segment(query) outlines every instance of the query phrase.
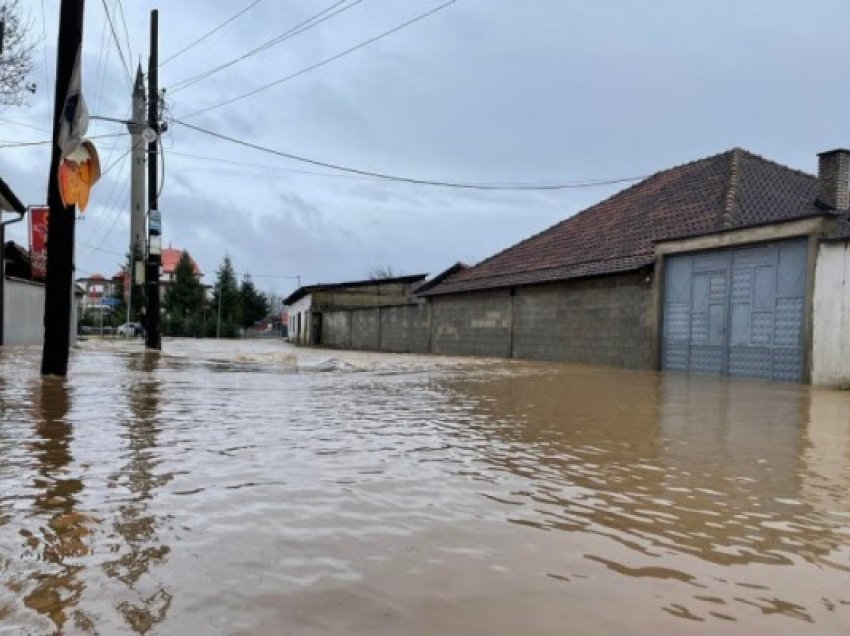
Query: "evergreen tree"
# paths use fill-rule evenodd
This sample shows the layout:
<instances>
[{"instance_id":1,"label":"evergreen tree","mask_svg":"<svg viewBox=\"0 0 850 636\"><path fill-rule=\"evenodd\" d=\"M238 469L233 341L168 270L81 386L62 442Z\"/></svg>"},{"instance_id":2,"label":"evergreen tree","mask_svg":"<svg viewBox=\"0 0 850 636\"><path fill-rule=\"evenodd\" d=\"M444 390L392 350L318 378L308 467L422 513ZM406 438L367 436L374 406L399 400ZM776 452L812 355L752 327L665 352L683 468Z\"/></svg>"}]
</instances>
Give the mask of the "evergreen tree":
<instances>
[{"instance_id":1,"label":"evergreen tree","mask_svg":"<svg viewBox=\"0 0 850 636\"><path fill-rule=\"evenodd\" d=\"M269 302L267 296L256 288L249 274L246 274L243 278L240 288L240 301L241 307L242 327L246 328L253 325L267 316L269 309Z\"/></svg>"},{"instance_id":2,"label":"evergreen tree","mask_svg":"<svg viewBox=\"0 0 850 636\"><path fill-rule=\"evenodd\" d=\"M234 269L229 255L225 255L223 262L217 271L217 278L211 308L212 315L205 330L206 335L216 336L219 316L220 314L220 333L222 337L238 337L241 323L241 311L240 294Z\"/></svg>"},{"instance_id":3,"label":"evergreen tree","mask_svg":"<svg viewBox=\"0 0 850 636\"><path fill-rule=\"evenodd\" d=\"M188 252L183 251L174 271L174 280L167 290L164 299L164 307L167 319L163 323L164 331L167 335L180 336L200 336L200 316L203 310L205 297L203 286L195 275L194 265Z\"/></svg>"}]
</instances>

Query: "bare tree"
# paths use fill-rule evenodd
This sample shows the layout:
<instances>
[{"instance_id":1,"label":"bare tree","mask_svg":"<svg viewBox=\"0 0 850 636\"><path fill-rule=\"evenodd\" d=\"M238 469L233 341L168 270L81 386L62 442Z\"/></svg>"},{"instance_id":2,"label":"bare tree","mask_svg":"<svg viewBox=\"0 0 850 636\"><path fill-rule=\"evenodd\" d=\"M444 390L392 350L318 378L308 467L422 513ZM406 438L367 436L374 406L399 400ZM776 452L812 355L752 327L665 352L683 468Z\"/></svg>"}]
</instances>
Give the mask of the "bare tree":
<instances>
[{"instance_id":1,"label":"bare tree","mask_svg":"<svg viewBox=\"0 0 850 636\"><path fill-rule=\"evenodd\" d=\"M378 280L394 278L398 276L391 266L387 265L374 267L369 270L368 276L370 280Z\"/></svg>"},{"instance_id":2,"label":"bare tree","mask_svg":"<svg viewBox=\"0 0 850 636\"><path fill-rule=\"evenodd\" d=\"M33 67L32 61L35 45L29 38L32 24L30 20L23 17L19 0L6 0L0 10L0 105L14 105L18 106L26 104L28 96L36 91L36 84L26 81Z\"/></svg>"}]
</instances>

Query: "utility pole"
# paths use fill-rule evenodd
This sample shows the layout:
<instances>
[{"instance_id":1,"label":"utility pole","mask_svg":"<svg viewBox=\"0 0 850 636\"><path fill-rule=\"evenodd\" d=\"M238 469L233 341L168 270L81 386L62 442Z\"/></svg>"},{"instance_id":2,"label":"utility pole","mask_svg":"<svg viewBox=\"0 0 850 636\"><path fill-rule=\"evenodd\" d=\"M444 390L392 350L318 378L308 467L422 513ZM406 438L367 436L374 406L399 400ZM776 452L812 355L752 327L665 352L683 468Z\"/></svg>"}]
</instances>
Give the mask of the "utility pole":
<instances>
[{"instance_id":1,"label":"utility pole","mask_svg":"<svg viewBox=\"0 0 850 636\"><path fill-rule=\"evenodd\" d=\"M145 238L145 159L146 149L143 144L143 133L146 127L145 110L145 91L141 66L138 65L132 97L132 117L128 127L131 137L131 178L130 189L131 211L129 250L130 257L129 261L128 284L127 323L132 321L132 302L134 289L143 282L143 277L137 276L137 255L144 254Z\"/></svg>"},{"instance_id":2,"label":"utility pole","mask_svg":"<svg viewBox=\"0 0 850 636\"><path fill-rule=\"evenodd\" d=\"M161 220L158 208L157 185L157 145L160 131L159 124L158 54L158 10L151 10L149 67L148 72L148 125L156 134L156 138L148 144L147 152L149 156L148 165L148 248L146 270L146 348L161 350L160 317L160 291L159 276L161 260Z\"/></svg>"},{"instance_id":3,"label":"utility pole","mask_svg":"<svg viewBox=\"0 0 850 636\"><path fill-rule=\"evenodd\" d=\"M44 341L41 371L43 375L66 376L69 356L72 298L75 215L75 206L64 207L59 190L58 171L62 155L59 143L62 120L76 64L81 64L81 50L83 30L84 0L61 0L54 103L53 144L48 187L48 204L49 208L46 283L45 288Z\"/></svg>"}]
</instances>

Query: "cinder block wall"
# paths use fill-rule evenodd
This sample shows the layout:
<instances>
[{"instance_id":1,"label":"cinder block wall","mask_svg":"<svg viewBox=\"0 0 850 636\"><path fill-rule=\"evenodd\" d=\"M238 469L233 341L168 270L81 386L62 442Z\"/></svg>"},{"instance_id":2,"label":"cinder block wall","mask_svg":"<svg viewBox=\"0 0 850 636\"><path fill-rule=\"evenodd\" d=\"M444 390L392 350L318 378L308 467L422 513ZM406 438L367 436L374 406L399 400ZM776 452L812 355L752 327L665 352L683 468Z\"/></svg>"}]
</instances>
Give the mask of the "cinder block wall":
<instances>
[{"instance_id":1,"label":"cinder block wall","mask_svg":"<svg viewBox=\"0 0 850 636\"><path fill-rule=\"evenodd\" d=\"M645 282L645 273L582 280L543 286L517 288L514 300L514 324L513 357L523 359L554 360L598 364L631 368L652 368L655 364L655 324L653 318L653 295L650 285Z\"/></svg>"},{"instance_id":2,"label":"cinder block wall","mask_svg":"<svg viewBox=\"0 0 850 636\"><path fill-rule=\"evenodd\" d=\"M512 297L509 290L496 290L458 295L433 297L432 302L432 324L431 328L432 352L437 354L503 357L511 357Z\"/></svg>"},{"instance_id":3,"label":"cinder block wall","mask_svg":"<svg viewBox=\"0 0 850 636\"><path fill-rule=\"evenodd\" d=\"M380 327L379 308L351 310L349 314L350 326L350 348L358 350L369 350L374 351L380 349Z\"/></svg>"},{"instance_id":4,"label":"cinder block wall","mask_svg":"<svg viewBox=\"0 0 850 636\"><path fill-rule=\"evenodd\" d=\"M430 306L426 304L418 304L381 308L381 335L380 350L391 352L425 353L429 352L430 312Z\"/></svg>"},{"instance_id":5,"label":"cinder block wall","mask_svg":"<svg viewBox=\"0 0 850 636\"><path fill-rule=\"evenodd\" d=\"M350 321L350 312L344 311L336 311L322 313L322 324L320 337L321 345L334 348L348 348L351 346L350 339L351 334Z\"/></svg>"},{"instance_id":6,"label":"cinder block wall","mask_svg":"<svg viewBox=\"0 0 850 636\"><path fill-rule=\"evenodd\" d=\"M322 344L333 347L401 352L428 352L447 355L465 355L576 362L635 368L655 368L656 338L652 287L645 281L646 273L632 273L562 283L517 288L512 295L509 289L434 297L429 304L323 312Z\"/></svg>"}]
</instances>

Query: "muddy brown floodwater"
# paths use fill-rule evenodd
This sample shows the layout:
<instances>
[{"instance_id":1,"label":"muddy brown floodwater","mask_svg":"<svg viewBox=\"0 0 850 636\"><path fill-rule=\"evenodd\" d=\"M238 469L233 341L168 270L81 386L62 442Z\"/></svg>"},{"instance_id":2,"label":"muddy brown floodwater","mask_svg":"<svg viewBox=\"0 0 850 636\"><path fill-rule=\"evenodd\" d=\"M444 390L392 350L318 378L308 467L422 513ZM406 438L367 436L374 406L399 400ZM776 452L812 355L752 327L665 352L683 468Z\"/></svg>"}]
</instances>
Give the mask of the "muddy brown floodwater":
<instances>
[{"instance_id":1,"label":"muddy brown floodwater","mask_svg":"<svg viewBox=\"0 0 850 636\"><path fill-rule=\"evenodd\" d=\"M146 355L138 343L85 343L73 353L68 381L38 377L40 350L9 348L0 354L0 634L135 634L850 634L850 394L795 386L560 365L295 349L276 341L165 341L163 356Z\"/></svg>"}]
</instances>

